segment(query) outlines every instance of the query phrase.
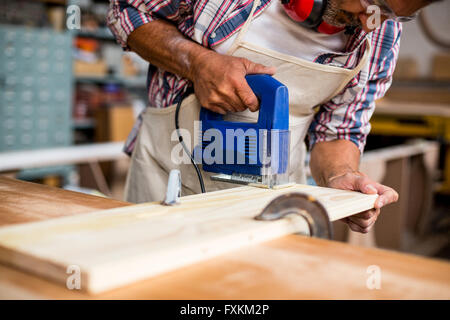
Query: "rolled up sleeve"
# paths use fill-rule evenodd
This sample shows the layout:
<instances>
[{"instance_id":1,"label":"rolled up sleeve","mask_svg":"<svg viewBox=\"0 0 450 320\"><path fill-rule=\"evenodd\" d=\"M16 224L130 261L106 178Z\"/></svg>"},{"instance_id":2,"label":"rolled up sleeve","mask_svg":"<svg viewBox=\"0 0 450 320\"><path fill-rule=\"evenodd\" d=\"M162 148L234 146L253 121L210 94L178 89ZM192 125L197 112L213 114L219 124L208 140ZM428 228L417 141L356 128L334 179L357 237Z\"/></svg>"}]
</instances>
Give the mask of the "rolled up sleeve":
<instances>
[{"instance_id":1,"label":"rolled up sleeve","mask_svg":"<svg viewBox=\"0 0 450 320\"><path fill-rule=\"evenodd\" d=\"M375 100L382 98L390 87L398 55L400 45L401 25L392 21L387 21L383 27L378 32L374 32L372 39L373 49L372 55L369 65L367 80L363 83L359 74L350 82L341 94L330 101L320 106L319 110L315 115L312 123L309 129L309 147L311 151L315 143L326 141L340 140L344 139L353 142L359 149L362 154L371 128L370 121L375 109Z\"/></svg>"},{"instance_id":2,"label":"rolled up sleeve","mask_svg":"<svg viewBox=\"0 0 450 320\"><path fill-rule=\"evenodd\" d=\"M110 0L110 8L107 17L107 25L123 49L128 50L127 41L128 37L134 30L143 25L157 19L156 15L152 14L148 9L145 1L141 0Z\"/></svg>"}]
</instances>

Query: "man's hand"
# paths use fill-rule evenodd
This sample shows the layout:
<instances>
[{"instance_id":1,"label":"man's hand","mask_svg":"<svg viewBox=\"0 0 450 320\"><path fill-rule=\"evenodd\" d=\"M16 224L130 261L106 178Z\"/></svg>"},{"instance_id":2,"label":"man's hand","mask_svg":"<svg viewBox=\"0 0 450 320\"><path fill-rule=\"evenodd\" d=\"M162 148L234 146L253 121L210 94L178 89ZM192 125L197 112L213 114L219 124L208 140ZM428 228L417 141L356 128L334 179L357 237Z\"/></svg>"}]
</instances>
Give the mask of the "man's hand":
<instances>
[{"instance_id":1,"label":"man's hand","mask_svg":"<svg viewBox=\"0 0 450 320\"><path fill-rule=\"evenodd\" d=\"M196 96L203 107L222 114L229 112L243 111L248 108L252 111L258 110L258 100L244 78L248 74L275 74L275 68L261 65L242 58L219 54L212 50L204 47L182 35L176 26L165 20L159 19L143 25L134 30L128 37L128 46L146 60L158 67L188 79L193 82Z\"/></svg>"},{"instance_id":2,"label":"man's hand","mask_svg":"<svg viewBox=\"0 0 450 320\"><path fill-rule=\"evenodd\" d=\"M367 233L372 228L380 213L380 209L385 205L396 202L399 196L395 190L389 187L380 184L373 181L364 174L360 172L355 171L333 177L328 180L327 186L331 188L342 189L346 190L359 191L366 194L377 194L379 195L376 201L374 209L363 212L340 220L347 223L354 232Z\"/></svg>"},{"instance_id":3,"label":"man's hand","mask_svg":"<svg viewBox=\"0 0 450 320\"><path fill-rule=\"evenodd\" d=\"M316 143L311 152L311 156L310 165L313 176L318 185L327 187L361 192L367 194L378 194L379 196L376 201L375 208L341 220L347 223L352 230L358 232L367 233L376 221L380 212L380 208L390 203L398 201L398 194L393 189L375 182L362 173L358 171L360 155L360 151L353 142L346 140L333 140L335 141L322 142Z\"/></svg>"},{"instance_id":4,"label":"man's hand","mask_svg":"<svg viewBox=\"0 0 450 320\"><path fill-rule=\"evenodd\" d=\"M224 114L228 112L234 112L243 111L248 108L253 112L258 110L259 104L257 98L245 80L246 74L269 74L273 75L275 72L275 67L267 67L263 65L252 62L248 59L224 55L209 50L196 57L189 77L193 83L196 96L202 106L217 113Z\"/></svg>"}]
</instances>

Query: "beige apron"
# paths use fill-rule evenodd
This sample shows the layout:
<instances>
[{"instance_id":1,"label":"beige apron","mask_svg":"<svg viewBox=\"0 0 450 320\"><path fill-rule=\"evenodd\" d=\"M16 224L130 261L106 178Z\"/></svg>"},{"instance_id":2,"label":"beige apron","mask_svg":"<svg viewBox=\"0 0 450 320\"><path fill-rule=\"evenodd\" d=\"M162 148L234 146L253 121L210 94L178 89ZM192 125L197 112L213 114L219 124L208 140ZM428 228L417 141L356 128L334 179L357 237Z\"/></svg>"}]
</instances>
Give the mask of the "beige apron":
<instances>
[{"instance_id":1,"label":"beige apron","mask_svg":"<svg viewBox=\"0 0 450 320\"><path fill-rule=\"evenodd\" d=\"M248 19L237 36L229 51L230 55L246 58L254 62L269 66L275 66L277 70L273 77L288 87L289 97L291 139L290 144L290 158L289 173L290 181L300 183L306 183L304 166L306 150L304 140L314 115L314 107L326 102L341 92L344 88L360 71L367 62L370 55L370 41L367 40L366 51L358 66L352 70L337 67L318 64L263 48L243 40L253 17L254 12L259 4L259 0L255 0ZM194 168L191 163L183 164L176 164L172 159L171 154L175 147L180 150L179 144L176 136L174 120L176 105L165 108L146 108L143 115L143 120L133 153L131 163L126 182L125 197L127 201L138 203L150 201L159 201L164 198L169 174L172 169L180 169L182 182L182 196L201 192L199 182ZM191 151L194 145L194 121L199 120L200 104L193 93L182 102L179 118L180 128L186 129L190 134ZM239 186L233 184L211 181L210 177L215 174L201 170L207 192ZM255 121L259 113L247 111L227 115L226 119L236 121ZM282 19L287 28L298 28L299 26L285 15L281 15L276 19ZM189 141L184 137L189 148Z\"/></svg>"}]
</instances>

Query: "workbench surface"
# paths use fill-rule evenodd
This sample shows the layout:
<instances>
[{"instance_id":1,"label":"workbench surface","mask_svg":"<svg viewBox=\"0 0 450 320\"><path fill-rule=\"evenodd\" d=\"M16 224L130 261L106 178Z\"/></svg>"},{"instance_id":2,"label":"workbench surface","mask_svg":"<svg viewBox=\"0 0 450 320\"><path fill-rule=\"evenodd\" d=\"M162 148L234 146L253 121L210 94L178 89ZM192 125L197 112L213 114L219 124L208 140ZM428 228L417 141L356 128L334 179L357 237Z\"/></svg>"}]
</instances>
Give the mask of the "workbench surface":
<instances>
[{"instance_id":1,"label":"workbench surface","mask_svg":"<svg viewBox=\"0 0 450 320\"><path fill-rule=\"evenodd\" d=\"M0 265L0 298L7 299L15 298L22 299L44 298L67 299L250 299L450 299L450 262L435 260L383 250L357 247L343 243L292 235L277 240L243 248L222 256L95 296L91 296L79 290L70 290L60 285L4 265ZM6 178L0 176L0 226L34 221L70 215L83 214L98 210L129 205L129 203L82 194ZM381 289L371 289L366 286L371 276L367 269L371 266L377 266L381 272Z\"/></svg>"}]
</instances>

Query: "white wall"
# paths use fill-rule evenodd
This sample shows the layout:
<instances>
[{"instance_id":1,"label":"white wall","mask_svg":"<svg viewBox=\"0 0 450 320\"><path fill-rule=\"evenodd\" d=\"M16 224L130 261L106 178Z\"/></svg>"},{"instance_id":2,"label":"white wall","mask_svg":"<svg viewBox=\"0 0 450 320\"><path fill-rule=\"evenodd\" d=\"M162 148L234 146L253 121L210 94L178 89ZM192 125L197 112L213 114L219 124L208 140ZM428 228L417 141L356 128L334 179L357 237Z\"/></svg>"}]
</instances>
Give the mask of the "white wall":
<instances>
[{"instance_id":1,"label":"white wall","mask_svg":"<svg viewBox=\"0 0 450 320\"><path fill-rule=\"evenodd\" d=\"M412 57L418 62L420 75L426 77L431 71L431 66L432 58L436 53L443 52L450 53L450 50L445 51L432 44L426 37L417 21L412 21L403 24L403 32L400 53L400 57ZM443 39L450 43L450 0L443 0L443 1L429 6L424 11L430 21L434 31Z\"/></svg>"}]
</instances>

